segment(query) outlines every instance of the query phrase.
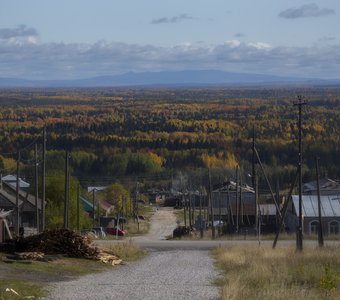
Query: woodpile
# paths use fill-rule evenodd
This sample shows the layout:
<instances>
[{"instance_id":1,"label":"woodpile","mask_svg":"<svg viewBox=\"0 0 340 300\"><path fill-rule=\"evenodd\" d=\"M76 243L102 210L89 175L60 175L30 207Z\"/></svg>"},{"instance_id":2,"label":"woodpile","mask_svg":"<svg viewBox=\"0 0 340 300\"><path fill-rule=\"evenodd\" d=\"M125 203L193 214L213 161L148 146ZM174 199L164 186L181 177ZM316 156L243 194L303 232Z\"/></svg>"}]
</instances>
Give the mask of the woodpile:
<instances>
[{"instance_id":1,"label":"woodpile","mask_svg":"<svg viewBox=\"0 0 340 300\"><path fill-rule=\"evenodd\" d=\"M41 252L15 252L14 255L15 259L20 260L43 260L45 255Z\"/></svg>"},{"instance_id":2,"label":"woodpile","mask_svg":"<svg viewBox=\"0 0 340 300\"><path fill-rule=\"evenodd\" d=\"M104 250L97 255L95 259L100 261L101 262L106 264L110 264L114 266L114 265L118 265L122 263L122 260L120 259L110 251Z\"/></svg>"},{"instance_id":3,"label":"woodpile","mask_svg":"<svg viewBox=\"0 0 340 300\"><path fill-rule=\"evenodd\" d=\"M119 264L123 261L117 257L112 251L100 249L94 245L92 239L87 236L82 236L73 231L65 229L59 229L55 230L47 230L39 234L26 237L21 237L16 240L16 254L22 257L27 256L27 259L37 259L46 254L49 255L59 255L59 254L71 257L83 258L96 260L113 265Z\"/></svg>"}]
</instances>

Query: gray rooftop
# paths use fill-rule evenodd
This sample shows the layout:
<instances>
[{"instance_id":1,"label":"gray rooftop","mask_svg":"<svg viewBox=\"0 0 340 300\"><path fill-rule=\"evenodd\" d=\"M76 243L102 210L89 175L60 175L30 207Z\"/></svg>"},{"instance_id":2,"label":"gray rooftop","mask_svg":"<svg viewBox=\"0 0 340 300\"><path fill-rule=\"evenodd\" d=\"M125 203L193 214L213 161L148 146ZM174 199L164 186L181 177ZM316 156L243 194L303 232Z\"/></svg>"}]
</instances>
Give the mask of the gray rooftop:
<instances>
[{"instance_id":1,"label":"gray rooftop","mask_svg":"<svg viewBox=\"0 0 340 300\"><path fill-rule=\"evenodd\" d=\"M320 196L321 204L321 215L324 217L340 217L340 195L330 195L326 196ZM308 217L318 217L318 197L315 195L302 195L302 212L303 216ZM295 209L298 216L299 214L299 195L293 195L292 198Z\"/></svg>"}]
</instances>

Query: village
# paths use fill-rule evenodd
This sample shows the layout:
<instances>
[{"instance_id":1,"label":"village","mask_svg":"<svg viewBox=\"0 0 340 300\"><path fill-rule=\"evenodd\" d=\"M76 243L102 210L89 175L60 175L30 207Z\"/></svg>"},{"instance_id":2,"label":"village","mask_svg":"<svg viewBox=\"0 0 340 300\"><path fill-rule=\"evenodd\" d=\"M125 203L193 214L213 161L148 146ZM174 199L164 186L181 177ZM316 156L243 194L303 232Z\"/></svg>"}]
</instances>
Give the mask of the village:
<instances>
[{"instance_id":1,"label":"village","mask_svg":"<svg viewBox=\"0 0 340 300\"><path fill-rule=\"evenodd\" d=\"M288 195L281 195L280 191L259 195L254 188L238 181L231 180L212 186L210 195L198 190L180 190L173 188L167 191L154 189L148 190L151 205L172 207L177 210L181 210L183 217L180 225L203 234L213 223L212 238L230 235L249 236L275 234L279 228L282 210ZM15 175L1 176L0 201L1 218L0 229L0 241L4 242L15 234L14 225L16 221L16 203L18 194L19 204L18 208L20 224L18 231L26 236L38 233L41 229L36 227L37 215L42 217L42 199L29 193L30 184L19 178L19 189L17 190L17 180ZM303 234L309 236L318 236L320 218L319 220L318 202L320 200L322 232L327 237L338 236L340 232L340 182L327 178L322 178L319 183L319 190L317 181L308 182L303 184L302 198L303 204ZM105 187L89 187L87 197L79 196L79 202L89 217L94 220L93 227L103 227L105 232L106 227L117 227L117 214L113 213L115 208L105 200L97 201L94 193L105 189ZM285 214L283 232L291 234L294 239L298 222L299 212L299 202L298 195L292 195ZM124 228L124 220L125 216L121 214L120 227ZM173 185L178 188L178 182L174 181ZM100 210L104 215L97 215Z\"/></svg>"}]
</instances>

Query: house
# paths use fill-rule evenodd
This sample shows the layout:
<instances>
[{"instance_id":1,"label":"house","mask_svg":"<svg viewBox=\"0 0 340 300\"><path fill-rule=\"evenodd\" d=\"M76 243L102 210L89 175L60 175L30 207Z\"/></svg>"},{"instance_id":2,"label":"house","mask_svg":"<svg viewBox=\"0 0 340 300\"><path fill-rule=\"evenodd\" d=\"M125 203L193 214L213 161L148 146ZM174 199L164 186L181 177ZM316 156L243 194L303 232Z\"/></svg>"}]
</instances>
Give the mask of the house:
<instances>
[{"instance_id":1,"label":"house","mask_svg":"<svg viewBox=\"0 0 340 300\"><path fill-rule=\"evenodd\" d=\"M320 179L319 183L320 187L320 195L329 195L340 194L340 183L334 180L327 178L322 178L324 179ZM310 181L312 182L305 183L303 186L303 194L308 195L317 195L317 182L315 181Z\"/></svg>"},{"instance_id":2,"label":"house","mask_svg":"<svg viewBox=\"0 0 340 300\"><path fill-rule=\"evenodd\" d=\"M96 214L98 206L95 204L93 210L93 203L82 196L80 196L80 201L83 206L85 211L90 215L93 216L94 209ZM99 203L99 205L100 209L105 211L105 215L107 216L108 215L114 210L114 206L108 202L104 200L100 200ZM96 200L96 203L97 203L98 200Z\"/></svg>"},{"instance_id":3,"label":"house","mask_svg":"<svg viewBox=\"0 0 340 300\"><path fill-rule=\"evenodd\" d=\"M247 185L237 186L236 182L230 181L224 183L213 190L212 195L213 217L214 221L219 220L223 221L223 223L227 223L231 232L238 232L242 231L246 232L250 232L254 229L257 229L256 222L257 218L259 219L261 226L261 233L270 233L275 232L278 225L278 221L277 208L271 197L267 199L266 195L262 196L261 202L259 201L257 208L256 205L255 192L253 188Z\"/></svg>"},{"instance_id":4,"label":"house","mask_svg":"<svg viewBox=\"0 0 340 300\"><path fill-rule=\"evenodd\" d=\"M36 200L34 196L23 190L30 185L22 180L19 180L20 185L19 194L19 227L33 227L37 228L36 219ZM16 177L12 175L2 178L0 189L0 208L6 211L11 210L16 211ZM12 215L8 217L9 226L15 226L16 221L15 218L15 212ZM38 210L39 215L41 215L42 201L39 197L37 200Z\"/></svg>"},{"instance_id":5,"label":"house","mask_svg":"<svg viewBox=\"0 0 340 300\"><path fill-rule=\"evenodd\" d=\"M320 197L322 224L323 231L325 235L340 235L340 193L337 195L324 195ZM319 223L318 216L318 197L315 195L302 195L302 208L303 226L303 230L304 234L317 234L318 230ZM290 232L295 232L297 227L298 222L299 210L299 195L293 195L292 200L288 207L286 224Z\"/></svg>"},{"instance_id":6,"label":"house","mask_svg":"<svg viewBox=\"0 0 340 300\"><path fill-rule=\"evenodd\" d=\"M237 188L236 182L230 181L225 183L219 187L214 189L212 193L212 201L213 221L220 220L227 223L231 225L234 230L238 230L239 227L254 227L255 223L256 213L256 209L255 194L254 189L246 185Z\"/></svg>"}]
</instances>

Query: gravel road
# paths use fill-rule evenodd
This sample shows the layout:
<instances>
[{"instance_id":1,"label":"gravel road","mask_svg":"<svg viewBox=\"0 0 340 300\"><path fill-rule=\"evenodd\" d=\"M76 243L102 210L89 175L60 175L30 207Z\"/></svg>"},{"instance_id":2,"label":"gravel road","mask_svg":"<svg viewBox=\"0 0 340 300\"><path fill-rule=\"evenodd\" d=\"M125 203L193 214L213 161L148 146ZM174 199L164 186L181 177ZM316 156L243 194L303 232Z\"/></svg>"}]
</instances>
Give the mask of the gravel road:
<instances>
[{"instance_id":1,"label":"gravel road","mask_svg":"<svg viewBox=\"0 0 340 300\"><path fill-rule=\"evenodd\" d=\"M78 279L66 282L58 282L50 285L50 296L44 299L125 299L133 300L136 299L146 299L150 300L155 299L193 299L198 300L217 299L219 295L218 288L213 285L213 280L219 276L218 272L214 267L214 263L207 250L192 250L194 249L181 250L174 248L167 249L162 247L161 251L152 250L148 256L140 261L114 267L110 270L102 273L84 276ZM176 218L173 213L173 209L162 208L156 210L151 220L151 227L148 234L140 237L134 238L135 242L161 242L166 243L165 236L172 234L172 230L176 227Z\"/></svg>"},{"instance_id":2,"label":"gravel road","mask_svg":"<svg viewBox=\"0 0 340 300\"><path fill-rule=\"evenodd\" d=\"M176 251L170 251L152 252L149 256L140 261L121 266L116 266L111 270L103 273L84 276L79 279L66 282L57 283L52 286L51 293L47 299L148 299L218 299L218 288L211 282L218 276L218 272L213 268L213 262L206 251Z\"/></svg>"}]
</instances>

